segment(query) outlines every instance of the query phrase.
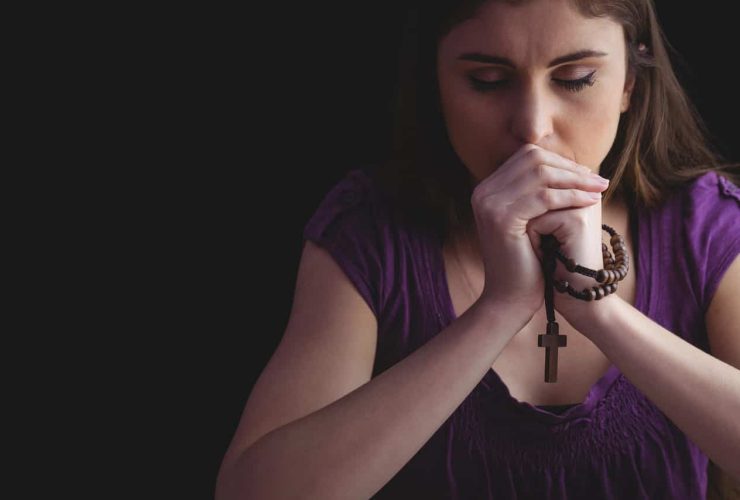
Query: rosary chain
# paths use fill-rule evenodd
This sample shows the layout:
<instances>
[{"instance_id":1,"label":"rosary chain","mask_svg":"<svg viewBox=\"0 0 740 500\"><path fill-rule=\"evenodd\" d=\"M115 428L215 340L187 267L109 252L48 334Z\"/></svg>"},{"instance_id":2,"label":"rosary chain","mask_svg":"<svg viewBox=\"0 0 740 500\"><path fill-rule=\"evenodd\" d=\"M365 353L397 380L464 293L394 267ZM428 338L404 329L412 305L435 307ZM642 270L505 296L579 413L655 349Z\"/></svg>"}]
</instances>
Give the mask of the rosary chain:
<instances>
[{"instance_id":1,"label":"rosary chain","mask_svg":"<svg viewBox=\"0 0 740 500\"><path fill-rule=\"evenodd\" d=\"M622 236L618 234L615 230L606 224L602 224L602 229L609 233L611 237L610 242L614 255L612 255L606 244L602 243L602 253L604 269L593 270L578 264L572 259L566 257L555 244L549 249L554 253L555 257L563 263L568 271L594 278L600 285L578 291L573 288L567 281L554 279L553 284L556 290L562 293L567 293L576 298L587 301L599 300L617 291L618 283L625 278L629 270L629 257L626 251L626 245Z\"/></svg>"}]
</instances>

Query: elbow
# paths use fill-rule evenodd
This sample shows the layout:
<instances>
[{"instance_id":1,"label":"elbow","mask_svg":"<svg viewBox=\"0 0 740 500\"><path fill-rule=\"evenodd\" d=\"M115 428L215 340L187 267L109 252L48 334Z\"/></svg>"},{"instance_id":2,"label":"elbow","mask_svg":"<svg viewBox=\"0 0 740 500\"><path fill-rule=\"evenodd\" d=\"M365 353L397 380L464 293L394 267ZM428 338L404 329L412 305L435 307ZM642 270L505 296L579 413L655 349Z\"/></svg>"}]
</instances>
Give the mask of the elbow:
<instances>
[{"instance_id":1,"label":"elbow","mask_svg":"<svg viewBox=\"0 0 740 500\"><path fill-rule=\"evenodd\" d=\"M215 485L214 498L216 500L234 500L238 498L234 491L233 487L231 487L232 480L229 466L228 468L223 462L217 474Z\"/></svg>"},{"instance_id":2,"label":"elbow","mask_svg":"<svg viewBox=\"0 0 740 500\"><path fill-rule=\"evenodd\" d=\"M258 499L262 500L290 498L327 499L326 490L317 477L313 475L292 474L288 471L282 471L273 464L268 464L269 460L256 460L251 446L235 458L224 460L217 475L214 494L214 500L247 500Z\"/></svg>"},{"instance_id":3,"label":"elbow","mask_svg":"<svg viewBox=\"0 0 740 500\"><path fill-rule=\"evenodd\" d=\"M220 467L216 479L214 497L215 500L243 500L251 498L258 498L254 491L253 482L249 472L252 469L246 459L246 454L243 452L235 458L225 458Z\"/></svg>"}]
</instances>

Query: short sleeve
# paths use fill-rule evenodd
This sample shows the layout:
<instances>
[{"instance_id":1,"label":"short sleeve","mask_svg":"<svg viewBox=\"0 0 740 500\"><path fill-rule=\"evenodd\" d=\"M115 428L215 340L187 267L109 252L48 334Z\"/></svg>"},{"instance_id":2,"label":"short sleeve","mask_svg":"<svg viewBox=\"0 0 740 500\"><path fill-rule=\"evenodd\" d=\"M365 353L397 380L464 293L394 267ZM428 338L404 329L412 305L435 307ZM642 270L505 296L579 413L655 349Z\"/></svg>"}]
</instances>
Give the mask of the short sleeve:
<instances>
[{"instance_id":1,"label":"short sleeve","mask_svg":"<svg viewBox=\"0 0 740 500\"><path fill-rule=\"evenodd\" d=\"M698 271L696 278L701 295L702 311L706 311L726 270L740 252L740 189L729 180L715 172L708 172L694 181L688 191L685 209L685 231Z\"/></svg>"},{"instance_id":2,"label":"short sleeve","mask_svg":"<svg viewBox=\"0 0 740 500\"><path fill-rule=\"evenodd\" d=\"M378 221L370 177L361 168L350 171L336 184L326 194L304 227L303 236L304 240L310 240L328 251L353 284L377 318L380 307L380 298L379 294L382 265Z\"/></svg>"}]
</instances>

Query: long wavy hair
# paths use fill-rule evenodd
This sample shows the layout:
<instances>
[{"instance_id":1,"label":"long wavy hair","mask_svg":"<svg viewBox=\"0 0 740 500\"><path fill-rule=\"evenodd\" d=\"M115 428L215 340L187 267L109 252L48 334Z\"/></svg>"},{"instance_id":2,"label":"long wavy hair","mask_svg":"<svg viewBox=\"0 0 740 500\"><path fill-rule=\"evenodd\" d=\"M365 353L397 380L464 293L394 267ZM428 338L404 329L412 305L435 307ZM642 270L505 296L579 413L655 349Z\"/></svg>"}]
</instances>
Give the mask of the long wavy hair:
<instances>
[{"instance_id":1,"label":"long wavy hair","mask_svg":"<svg viewBox=\"0 0 740 500\"><path fill-rule=\"evenodd\" d=\"M600 167L600 174L612 180L603 197L605 203L619 192L631 206L655 207L679 187L712 169L739 185L738 163L728 163L712 145L712 136L674 73L669 53L682 64L682 58L668 43L657 20L653 0L569 0L584 17L607 17L623 25L627 54L627 68L636 78L629 109L621 114L615 141ZM442 114L436 70L437 43L456 25L474 16L486 0L436 0L409 7L400 48L390 155L376 166L374 175L397 213L409 223L434 231L444 240L457 232L469 233L475 229L470 198L474 187L469 173L451 146ZM493 0L515 5L525 4L528 0Z\"/></svg>"}]
</instances>

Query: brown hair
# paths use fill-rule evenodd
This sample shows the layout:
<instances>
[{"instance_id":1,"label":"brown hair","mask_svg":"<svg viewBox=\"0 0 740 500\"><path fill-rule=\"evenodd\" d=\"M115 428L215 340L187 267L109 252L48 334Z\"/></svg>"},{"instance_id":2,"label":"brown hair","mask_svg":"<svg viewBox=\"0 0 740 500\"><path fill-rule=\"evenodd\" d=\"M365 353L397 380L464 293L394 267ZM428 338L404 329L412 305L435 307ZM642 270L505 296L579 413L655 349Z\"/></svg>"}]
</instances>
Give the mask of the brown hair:
<instances>
[{"instance_id":1,"label":"brown hair","mask_svg":"<svg viewBox=\"0 0 740 500\"><path fill-rule=\"evenodd\" d=\"M601 165L600 174L611 179L610 186L604 194L605 203L618 192L632 206L655 207L680 186L713 169L736 184L740 184L737 164L728 164L708 139L712 137L675 75L668 51L678 60L682 59L666 40L657 20L653 0L570 0L576 9L585 17L609 17L623 26L627 51L627 71L636 74L631 107L621 115L614 143ZM474 16L486 0L442 0L433 2L421 2L422 7L409 7L399 55L399 69L391 152L389 158L376 167L376 179L400 215L410 223L432 230L444 239L459 231L468 232L475 229L470 199L473 187L470 175L450 144L441 111L436 69L437 43L457 24ZM492 0L519 6L529 0Z\"/></svg>"}]
</instances>

